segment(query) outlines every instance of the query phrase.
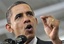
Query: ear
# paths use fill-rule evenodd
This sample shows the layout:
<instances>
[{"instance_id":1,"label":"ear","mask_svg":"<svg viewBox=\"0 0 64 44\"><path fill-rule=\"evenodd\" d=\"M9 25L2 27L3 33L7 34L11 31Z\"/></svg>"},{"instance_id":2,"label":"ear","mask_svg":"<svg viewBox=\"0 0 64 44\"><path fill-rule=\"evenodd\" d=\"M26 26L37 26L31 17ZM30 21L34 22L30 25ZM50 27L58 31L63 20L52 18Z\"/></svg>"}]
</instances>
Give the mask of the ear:
<instances>
[{"instance_id":1,"label":"ear","mask_svg":"<svg viewBox=\"0 0 64 44\"><path fill-rule=\"evenodd\" d=\"M6 24L6 26L5 26L7 30L11 33L13 32L13 29L11 28L11 24Z\"/></svg>"}]
</instances>

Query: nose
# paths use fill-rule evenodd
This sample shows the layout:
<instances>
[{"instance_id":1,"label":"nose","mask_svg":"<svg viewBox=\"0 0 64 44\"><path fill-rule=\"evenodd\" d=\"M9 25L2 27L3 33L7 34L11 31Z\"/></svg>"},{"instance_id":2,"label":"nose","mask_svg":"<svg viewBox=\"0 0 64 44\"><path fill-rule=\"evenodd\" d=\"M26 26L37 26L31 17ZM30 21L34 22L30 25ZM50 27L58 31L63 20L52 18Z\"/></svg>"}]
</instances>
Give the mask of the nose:
<instances>
[{"instance_id":1,"label":"nose","mask_svg":"<svg viewBox=\"0 0 64 44\"><path fill-rule=\"evenodd\" d=\"M25 20L24 23L29 23L31 21L29 20Z\"/></svg>"},{"instance_id":2,"label":"nose","mask_svg":"<svg viewBox=\"0 0 64 44\"><path fill-rule=\"evenodd\" d=\"M31 22L29 18L26 16L24 18L24 25L26 23L30 23Z\"/></svg>"}]
</instances>

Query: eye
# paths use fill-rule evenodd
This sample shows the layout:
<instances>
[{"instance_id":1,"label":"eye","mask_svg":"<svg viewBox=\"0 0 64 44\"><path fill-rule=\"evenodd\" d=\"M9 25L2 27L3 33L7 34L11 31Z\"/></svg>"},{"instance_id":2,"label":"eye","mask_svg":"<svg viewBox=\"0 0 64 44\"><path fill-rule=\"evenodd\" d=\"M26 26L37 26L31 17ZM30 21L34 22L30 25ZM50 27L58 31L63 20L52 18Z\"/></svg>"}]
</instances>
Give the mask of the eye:
<instances>
[{"instance_id":1,"label":"eye","mask_svg":"<svg viewBox=\"0 0 64 44\"><path fill-rule=\"evenodd\" d=\"M33 12L29 11L25 13L29 16L33 16Z\"/></svg>"},{"instance_id":2,"label":"eye","mask_svg":"<svg viewBox=\"0 0 64 44\"><path fill-rule=\"evenodd\" d=\"M15 16L15 20L24 16L22 15L24 14L20 13Z\"/></svg>"}]
</instances>

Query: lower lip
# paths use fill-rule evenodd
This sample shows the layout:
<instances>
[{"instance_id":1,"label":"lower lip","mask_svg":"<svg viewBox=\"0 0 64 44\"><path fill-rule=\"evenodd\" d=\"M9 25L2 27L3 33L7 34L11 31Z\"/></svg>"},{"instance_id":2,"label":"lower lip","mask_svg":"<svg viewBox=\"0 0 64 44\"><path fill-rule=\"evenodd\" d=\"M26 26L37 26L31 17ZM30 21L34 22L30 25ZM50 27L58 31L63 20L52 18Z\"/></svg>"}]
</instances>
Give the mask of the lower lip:
<instances>
[{"instance_id":1,"label":"lower lip","mask_svg":"<svg viewBox=\"0 0 64 44\"><path fill-rule=\"evenodd\" d=\"M32 28L28 29L25 30L29 31L32 31L34 29Z\"/></svg>"}]
</instances>

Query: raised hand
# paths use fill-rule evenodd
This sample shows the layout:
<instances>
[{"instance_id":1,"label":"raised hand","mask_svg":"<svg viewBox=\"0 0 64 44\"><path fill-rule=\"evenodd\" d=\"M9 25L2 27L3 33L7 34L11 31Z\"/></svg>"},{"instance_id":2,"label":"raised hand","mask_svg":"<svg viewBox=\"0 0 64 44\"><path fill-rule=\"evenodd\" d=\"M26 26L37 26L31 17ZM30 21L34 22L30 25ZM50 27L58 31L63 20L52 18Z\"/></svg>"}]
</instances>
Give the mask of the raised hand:
<instances>
[{"instance_id":1,"label":"raised hand","mask_svg":"<svg viewBox=\"0 0 64 44\"><path fill-rule=\"evenodd\" d=\"M42 21L44 26L44 29L46 33L52 41L53 43L54 44L58 44L60 42L61 44L61 40L60 40L58 35L59 25L59 21L51 16L41 16Z\"/></svg>"}]
</instances>

